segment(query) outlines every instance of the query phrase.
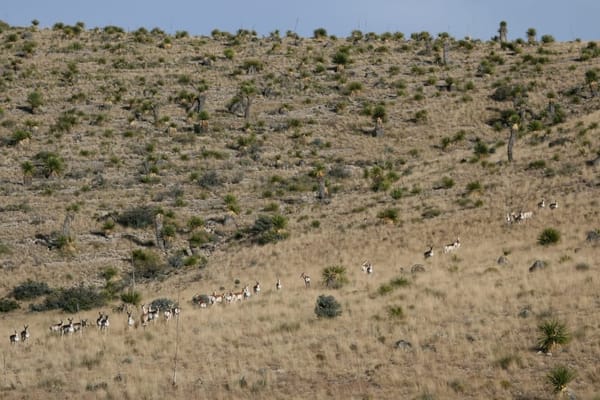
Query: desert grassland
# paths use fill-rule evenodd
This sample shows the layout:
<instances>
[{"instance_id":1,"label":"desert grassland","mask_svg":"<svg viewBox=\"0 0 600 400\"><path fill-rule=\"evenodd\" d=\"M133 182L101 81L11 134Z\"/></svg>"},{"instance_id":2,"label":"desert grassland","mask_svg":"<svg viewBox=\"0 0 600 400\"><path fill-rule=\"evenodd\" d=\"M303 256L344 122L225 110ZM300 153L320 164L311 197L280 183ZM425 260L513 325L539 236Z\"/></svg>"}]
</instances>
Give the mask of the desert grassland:
<instances>
[{"instance_id":1,"label":"desert grassland","mask_svg":"<svg viewBox=\"0 0 600 400\"><path fill-rule=\"evenodd\" d=\"M184 398L535 399L554 397L546 376L555 365L567 365L578 373L568 387L585 400L599 397L598 244L584 240L588 231L599 229L599 167L585 165L600 149L598 98L586 92L585 73L596 67L597 59L578 60L585 42L518 45L519 54L492 42L474 42L469 50L453 39L449 65L439 66L420 41L322 39L250 38L242 34L220 38L170 37L164 33L134 32L115 34L90 29L73 36L60 29L38 30L14 27L0 31L0 53L3 57L0 104L0 297L9 297L13 288L30 278L55 288L82 285L101 288L107 283L101 274L111 266L118 271L115 281L130 279L132 251L146 248L126 238L155 241L153 226L137 229L117 224L103 237L103 216L143 206L160 207L176 229L163 263L183 248L205 256L207 265L183 267L135 284L145 303L168 297L182 306L180 319L127 330L125 316L112 309L121 302L114 298L104 307L71 315L59 311L29 312L28 305L41 300L22 301L20 310L0 314L2 367L0 398L88 398L139 399ZM507 125L495 130L489 121L514 104L489 98L499 85L523 84L528 87L527 108L538 114L547 107L550 92L566 114L565 121L536 130L522 123L512 165L506 162ZM284 215L289 238L262 246L237 236L261 215ZM56 152L65 160L66 169L53 177L34 176L30 186L23 184L22 163L42 151ZM538 324L551 318L565 322L573 339L550 355L537 354ZM241 303L195 309L192 296L234 290L260 281L263 292ZM209 131L194 132L198 118L179 94L196 89L205 80ZM190 249L192 216L216 222L214 249ZM62 250L34 243L36 235L60 231L67 210L76 214L71 227L73 238ZM225 106L249 80L256 85L249 121ZM332 320L317 319L313 309L320 294L334 295L342 307L342 315ZM69 338L49 334L49 325L73 317L75 322L87 317L92 326ZM346 267L349 282L338 290L325 288L320 272L332 264ZM384 137L371 137L374 120L364 110L379 104L386 108ZM317 201L314 171L323 166L331 198L326 202ZM541 231L551 226L562 233L558 244L542 247L536 242ZM372 190L375 167L396 175L385 190ZM506 213L532 210L535 216L524 224L505 224ZM352 61L341 70L332 69L332 55L346 46ZM27 111L28 94L38 89L45 100L40 112ZM11 346L7 336L29 324L30 341ZM56 130L61 114L76 109L77 122L67 130ZM110 314L111 327L102 333L94 325L99 312ZM143 99L158 105L158 122L148 110L135 108ZM477 73L482 60L501 58L490 73ZM557 210L535 208L541 197L560 202ZM462 246L451 254L442 254L442 247L459 236ZM401 277L407 284L382 295L381 287ZM481 141L496 151L474 158L474 146ZM27 130L31 137L14 145L9 139L18 130ZM364 259L373 262L375 272L368 277L359 270ZM233 194L241 210L228 211L224 196ZM261 61L260 70L250 73L242 69L247 60ZM16 55L29 39L37 44L32 54ZM203 174L213 171L220 182L203 186ZM549 266L532 274L527 270L539 258ZM455 88L449 92L435 85L450 76ZM382 218L380 212L397 209L397 220ZM311 275L313 288L305 289L300 273ZM549 58L535 65L525 61L525 56ZM436 256L424 261L423 252L432 245ZM411 342L411 349L396 348L399 340ZM423 264L425 272L410 273L414 264ZM496 262L502 254L510 261L504 266ZM276 278L282 279L283 290L275 291ZM568 95L569 90L579 86L582 94ZM176 385L172 385L177 354ZM424 121L414 119L426 110ZM345 91L353 81L357 90Z\"/></svg>"}]
</instances>

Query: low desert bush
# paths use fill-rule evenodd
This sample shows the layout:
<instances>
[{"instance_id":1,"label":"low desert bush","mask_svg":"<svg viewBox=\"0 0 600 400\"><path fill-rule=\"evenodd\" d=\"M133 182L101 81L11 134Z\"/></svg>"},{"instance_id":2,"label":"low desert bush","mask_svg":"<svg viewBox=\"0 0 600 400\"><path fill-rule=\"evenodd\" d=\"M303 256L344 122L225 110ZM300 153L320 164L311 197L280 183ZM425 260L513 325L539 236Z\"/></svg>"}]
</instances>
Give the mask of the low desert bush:
<instances>
[{"instance_id":1,"label":"low desert bush","mask_svg":"<svg viewBox=\"0 0 600 400\"><path fill-rule=\"evenodd\" d=\"M553 228L545 228L538 237L538 244L542 245L543 246L547 246L558 243L560 240L561 235L559 231Z\"/></svg>"},{"instance_id":2,"label":"low desert bush","mask_svg":"<svg viewBox=\"0 0 600 400\"><path fill-rule=\"evenodd\" d=\"M320 295L317 299L315 310L315 314L320 318L334 318L339 316L342 314L342 310L341 306L333 296Z\"/></svg>"},{"instance_id":3,"label":"low desert bush","mask_svg":"<svg viewBox=\"0 0 600 400\"><path fill-rule=\"evenodd\" d=\"M47 295L52 291L47 284L48 283L28 280L13 288L11 293L12 297L17 300L31 300L41 296Z\"/></svg>"}]
</instances>

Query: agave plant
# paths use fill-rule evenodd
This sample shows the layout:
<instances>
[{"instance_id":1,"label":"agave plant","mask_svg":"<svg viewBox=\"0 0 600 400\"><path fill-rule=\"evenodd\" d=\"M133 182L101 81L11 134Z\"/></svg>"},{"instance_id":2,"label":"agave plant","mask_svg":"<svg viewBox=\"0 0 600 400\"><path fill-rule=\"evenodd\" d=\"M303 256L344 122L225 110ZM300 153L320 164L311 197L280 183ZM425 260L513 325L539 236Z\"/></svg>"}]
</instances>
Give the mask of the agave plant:
<instances>
[{"instance_id":1,"label":"agave plant","mask_svg":"<svg viewBox=\"0 0 600 400\"><path fill-rule=\"evenodd\" d=\"M553 320L549 320L542 323L537 327L540 332L540 336L538 340L538 346L540 350L546 353L551 351L556 345L562 345L568 343L570 336L566 328L566 324L554 319Z\"/></svg>"}]
</instances>

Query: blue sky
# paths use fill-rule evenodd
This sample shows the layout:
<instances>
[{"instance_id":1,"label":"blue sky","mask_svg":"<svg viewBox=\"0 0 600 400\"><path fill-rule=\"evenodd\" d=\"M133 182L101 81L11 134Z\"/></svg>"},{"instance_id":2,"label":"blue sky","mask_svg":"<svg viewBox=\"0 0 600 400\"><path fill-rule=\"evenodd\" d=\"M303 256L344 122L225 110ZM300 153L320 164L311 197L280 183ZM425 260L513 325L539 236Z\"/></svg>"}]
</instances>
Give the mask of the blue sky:
<instances>
[{"instance_id":1,"label":"blue sky","mask_svg":"<svg viewBox=\"0 0 600 400\"><path fill-rule=\"evenodd\" d=\"M407 36L414 32L427 31L432 34L447 32L459 39L467 36L487 40L495 35L500 21L507 21L509 39L524 38L526 30L531 27L537 29L538 35L549 34L561 42L575 39L600 40L600 0L594 0L421 0L417 1L389 0L298 0L292 1L272 0L133 0L1 0L0 19L14 26L28 26L34 18L39 20L42 27L51 27L56 21L72 25L81 20L89 28L116 25L128 30L158 27L170 33L183 29L193 35L208 35L214 28L234 33L240 28L254 30L260 35L267 35L278 28L283 35L288 29L307 37L312 35L314 29L322 27L330 34L346 38L354 28L366 32L401 31Z\"/></svg>"}]
</instances>

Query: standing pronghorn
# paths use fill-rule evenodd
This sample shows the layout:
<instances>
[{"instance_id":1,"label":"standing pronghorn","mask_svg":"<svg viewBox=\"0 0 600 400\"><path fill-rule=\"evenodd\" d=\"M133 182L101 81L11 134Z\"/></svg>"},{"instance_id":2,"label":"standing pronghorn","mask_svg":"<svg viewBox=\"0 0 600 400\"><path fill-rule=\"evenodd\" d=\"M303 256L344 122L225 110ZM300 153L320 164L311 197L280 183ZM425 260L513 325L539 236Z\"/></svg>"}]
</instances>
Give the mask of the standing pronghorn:
<instances>
[{"instance_id":1,"label":"standing pronghorn","mask_svg":"<svg viewBox=\"0 0 600 400\"><path fill-rule=\"evenodd\" d=\"M61 333L62 335L73 334L75 330L74 329L73 320L72 318L68 318L69 323L65 325L62 325L61 329L62 329Z\"/></svg>"},{"instance_id":2,"label":"standing pronghorn","mask_svg":"<svg viewBox=\"0 0 600 400\"><path fill-rule=\"evenodd\" d=\"M366 260L365 260L361 266L362 273L363 272L368 274L372 274L373 270L372 264Z\"/></svg>"},{"instance_id":3,"label":"standing pronghorn","mask_svg":"<svg viewBox=\"0 0 600 400\"><path fill-rule=\"evenodd\" d=\"M132 313L131 311L127 311L127 324L128 328L130 328L134 327L135 323L135 321L133 317L132 318Z\"/></svg>"},{"instance_id":4,"label":"standing pronghorn","mask_svg":"<svg viewBox=\"0 0 600 400\"><path fill-rule=\"evenodd\" d=\"M428 250L424 252L424 257L425 259L433 257L434 253L433 251L433 247L431 246L430 245Z\"/></svg>"},{"instance_id":5,"label":"standing pronghorn","mask_svg":"<svg viewBox=\"0 0 600 400\"><path fill-rule=\"evenodd\" d=\"M30 335L29 336L28 325L25 325L24 328L24 330L20 332L21 341L24 342L28 339Z\"/></svg>"},{"instance_id":6,"label":"standing pronghorn","mask_svg":"<svg viewBox=\"0 0 600 400\"><path fill-rule=\"evenodd\" d=\"M84 326L85 327L87 327L88 320L87 319L83 319L79 321L81 322L74 323L73 326L74 332L78 332L79 330L82 334Z\"/></svg>"},{"instance_id":7,"label":"standing pronghorn","mask_svg":"<svg viewBox=\"0 0 600 400\"><path fill-rule=\"evenodd\" d=\"M259 294L260 290L261 290L260 285L261 284L257 281L255 285L253 286L253 290L255 294Z\"/></svg>"},{"instance_id":8,"label":"standing pronghorn","mask_svg":"<svg viewBox=\"0 0 600 400\"><path fill-rule=\"evenodd\" d=\"M104 317L102 312L99 312L99 316L96 321L98 329L99 328L101 328L101 325L103 318Z\"/></svg>"},{"instance_id":9,"label":"standing pronghorn","mask_svg":"<svg viewBox=\"0 0 600 400\"><path fill-rule=\"evenodd\" d=\"M101 331L107 330L110 324L109 321L109 317L107 313L106 315L104 315L100 322L100 327Z\"/></svg>"},{"instance_id":10,"label":"standing pronghorn","mask_svg":"<svg viewBox=\"0 0 600 400\"><path fill-rule=\"evenodd\" d=\"M553 210L558 208L558 202L555 200L549 204L549 208Z\"/></svg>"},{"instance_id":11,"label":"standing pronghorn","mask_svg":"<svg viewBox=\"0 0 600 400\"><path fill-rule=\"evenodd\" d=\"M282 286L281 281L278 277L276 283L276 288L277 290L281 290Z\"/></svg>"},{"instance_id":12,"label":"standing pronghorn","mask_svg":"<svg viewBox=\"0 0 600 400\"><path fill-rule=\"evenodd\" d=\"M149 311L145 304L142 304L141 308L142 312L140 318L141 325L145 328L149 320Z\"/></svg>"},{"instance_id":13,"label":"standing pronghorn","mask_svg":"<svg viewBox=\"0 0 600 400\"><path fill-rule=\"evenodd\" d=\"M307 275L303 272L300 277L304 280L305 288L310 288L310 284L311 280L310 276Z\"/></svg>"},{"instance_id":14,"label":"standing pronghorn","mask_svg":"<svg viewBox=\"0 0 600 400\"><path fill-rule=\"evenodd\" d=\"M9 339L11 344L15 344L19 342L19 335L18 335L16 330L15 329L14 334L10 335Z\"/></svg>"},{"instance_id":15,"label":"standing pronghorn","mask_svg":"<svg viewBox=\"0 0 600 400\"><path fill-rule=\"evenodd\" d=\"M460 247L460 240L457 236L457 240L452 243L444 246L444 253L447 253L457 249Z\"/></svg>"},{"instance_id":16,"label":"standing pronghorn","mask_svg":"<svg viewBox=\"0 0 600 400\"><path fill-rule=\"evenodd\" d=\"M545 208L546 205L545 198L542 197L541 201L538 204L538 208Z\"/></svg>"},{"instance_id":17,"label":"standing pronghorn","mask_svg":"<svg viewBox=\"0 0 600 400\"><path fill-rule=\"evenodd\" d=\"M54 324L50 326L50 332L55 332L57 333L61 331L61 328L63 324L63 322L61 319L60 322L58 324Z\"/></svg>"}]
</instances>

